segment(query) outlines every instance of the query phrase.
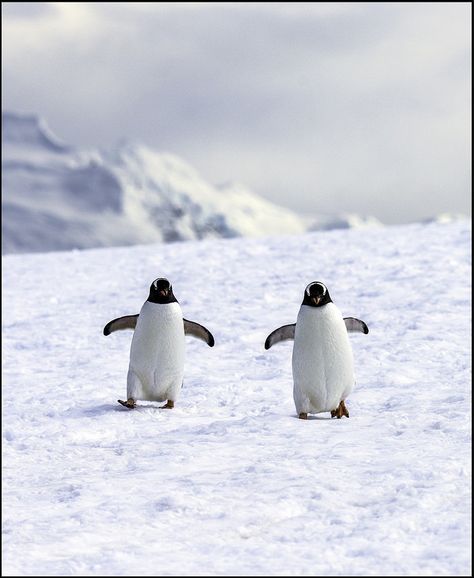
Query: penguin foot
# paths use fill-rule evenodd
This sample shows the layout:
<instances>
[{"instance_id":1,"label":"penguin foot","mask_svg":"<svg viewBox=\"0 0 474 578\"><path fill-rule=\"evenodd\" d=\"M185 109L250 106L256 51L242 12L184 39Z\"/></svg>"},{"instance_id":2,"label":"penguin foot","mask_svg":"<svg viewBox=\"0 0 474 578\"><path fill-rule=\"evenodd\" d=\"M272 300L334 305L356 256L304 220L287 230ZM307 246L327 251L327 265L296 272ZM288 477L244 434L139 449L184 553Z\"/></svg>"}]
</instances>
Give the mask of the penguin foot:
<instances>
[{"instance_id":1,"label":"penguin foot","mask_svg":"<svg viewBox=\"0 0 474 578\"><path fill-rule=\"evenodd\" d=\"M174 408L174 401L170 400L168 400L166 404L162 406L160 406L160 409L170 409Z\"/></svg>"},{"instance_id":2,"label":"penguin foot","mask_svg":"<svg viewBox=\"0 0 474 578\"><path fill-rule=\"evenodd\" d=\"M303 413L300 413L298 417L300 418L298 419L305 419L306 421L307 417L307 413L301 412Z\"/></svg>"},{"instance_id":3,"label":"penguin foot","mask_svg":"<svg viewBox=\"0 0 474 578\"><path fill-rule=\"evenodd\" d=\"M343 415L344 416L348 418L349 418L349 413L345 405L344 400L341 400L339 405L335 410L331 410L331 416L332 418L336 417L337 419L341 419Z\"/></svg>"},{"instance_id":4,"label":"penguin foot","mask_svg":"<svg viewBox=\"0 0 474 578\"><path fill-rule=\"evenodd\" d=\"M344 400L341 400L340 405L340 406L342 409L342 415L346 416L345 417L349 418L349 413L345 405Z\"/></svg>"},{"instance_id":5,"label":"penguin foot","mask_svg":"<svg viewBox=\"0 0 474 578\"><path fill-rule=\"evenodd\" d=\"M136 407L136 404L134 399L132 398L128 398L127 401L120 400L117 400L120 404L127 408L132 409Z\"/></svg>"}]
</instances>

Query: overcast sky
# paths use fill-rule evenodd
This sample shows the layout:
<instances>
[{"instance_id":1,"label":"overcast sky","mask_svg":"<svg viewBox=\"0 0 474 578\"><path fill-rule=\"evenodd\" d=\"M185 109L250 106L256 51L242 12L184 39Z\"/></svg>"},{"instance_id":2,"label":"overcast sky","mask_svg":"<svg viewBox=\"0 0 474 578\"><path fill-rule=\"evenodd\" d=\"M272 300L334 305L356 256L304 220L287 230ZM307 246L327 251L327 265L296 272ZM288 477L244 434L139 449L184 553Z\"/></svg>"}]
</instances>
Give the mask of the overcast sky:
<instances>
[{"instance_id":1,"label":"overcast sky","mask_svg":"<svg viewBox=\"0 0 474 578\"><path fill-rule=\"evenodd\" d=\"M184 158L212 183L238 181L271 200L299 211L315 213L354 212L376 216L386 223L404 223L446 211L470 214L471 102L471 3L91 3L3 3L2 8L2 110L40 114L63 141L83 147L109 147L126 138Z\"/></svg>"}]
</instances>

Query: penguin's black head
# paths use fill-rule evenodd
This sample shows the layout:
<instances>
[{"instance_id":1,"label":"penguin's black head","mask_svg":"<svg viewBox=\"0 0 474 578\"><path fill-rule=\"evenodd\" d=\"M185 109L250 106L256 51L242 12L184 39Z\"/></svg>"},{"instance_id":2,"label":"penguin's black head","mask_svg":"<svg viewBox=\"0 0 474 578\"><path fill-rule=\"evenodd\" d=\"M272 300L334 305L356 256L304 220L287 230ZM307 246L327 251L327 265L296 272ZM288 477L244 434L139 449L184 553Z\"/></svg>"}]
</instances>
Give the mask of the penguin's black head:
<instances>
[{"instance_id":1,"label":"penguin's black head","mask_svg":"<svg viewBox=\"0 0 474 578\"><path fill-rule=\"evenodd\" d=\"M177 302L173 292L172 286L168 280L164 278L158 278L151 284L150 289L148 300L153 303L165 304L168 303Z\"/></svg>"},{"instance_id":2,"label":"penguin's black head","mask_svg":"<svg viewBox=\"0 0 474 578\"><path fill-rule=\"evenodd\" d=\"M332 300L326 286L320 282L311 282L306 288L304 294L304 298L302 304L307 305L313 307L320 307L329 303L333 301Z\"/></svg>"}]
</instances>

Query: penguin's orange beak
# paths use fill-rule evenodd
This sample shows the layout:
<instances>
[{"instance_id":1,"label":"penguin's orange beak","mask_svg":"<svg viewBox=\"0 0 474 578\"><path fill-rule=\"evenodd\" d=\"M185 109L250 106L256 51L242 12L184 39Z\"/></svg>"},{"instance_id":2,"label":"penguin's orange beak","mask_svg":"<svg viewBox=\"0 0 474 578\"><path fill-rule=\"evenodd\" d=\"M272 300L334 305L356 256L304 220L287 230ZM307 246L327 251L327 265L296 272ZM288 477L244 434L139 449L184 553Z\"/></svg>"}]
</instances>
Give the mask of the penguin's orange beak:
<instances>
[{"instance_id":1,"label":"penguin's orange beak","mask_svg":"<svg viewBox=\"0 0 474 578\"><path fill-rule=\"evenodd\" d=\"M315 304L316 305L318 305L321 300L322 297L320 296L314 296L313 295L312 300Z\"/></svg>"}]
</instances>

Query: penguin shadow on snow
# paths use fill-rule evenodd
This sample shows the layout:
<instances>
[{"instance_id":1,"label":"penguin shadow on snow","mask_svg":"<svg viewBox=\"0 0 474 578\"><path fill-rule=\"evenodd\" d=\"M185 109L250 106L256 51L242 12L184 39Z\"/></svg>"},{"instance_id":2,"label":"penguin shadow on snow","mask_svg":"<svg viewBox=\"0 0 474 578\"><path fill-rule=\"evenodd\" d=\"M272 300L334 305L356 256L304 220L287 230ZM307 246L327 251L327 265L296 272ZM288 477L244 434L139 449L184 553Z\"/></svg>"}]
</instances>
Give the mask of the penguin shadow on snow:
<instances>
[{"instance_id":1,"label":"penguin shadow on snow","mask_svg":"<svg viewBox=\"0 0 474 578\"><path fill-rule=\"evenodd\" d=\"M108 404L114 411L124 413L149 413L149 410L153 410L155 412L162 409L170 409L158 404L161 402L152 401L154 402L136 404L133 408L134 412L129 412L130 408L128 408L122 404L120 405L116 405ZM164 411L160 411L159 414L168 414L171 412Z\"/></svg>"},{"instance_id":2,"label":"penguin shadow on snow","mask_svg":"<svg viewBox=\"0 0 474 578\"><path fill-rule=\"evenodd\" d=\"M91 418L101 417L110 414L110 412L116 410L120 411L119 407L116 408L115 404L109 403L105 403L107 404L102 404L85 407L75 407L69 408L64 410L64 417L71 419L78 419L86 417ZM49 417L54 417L58 412L52 411L48 411L46 415Z\"/></svg>"},{"instance_id":3,"label":"penguin shadow on snow","mask_svg":"<svg viewBox=\"0 0 474 578\"><path fill-rule=\"evenodd\" d=\"M103 416L111 413L130 413L128 409L114 403L105 403L107 404L96 405L80 410L76 411L72 417L87 417L91 418ZM147 404L141 403L140 405L136 405L133 413L150 413L150 409L154 411L161 409L157 402L152 402ZM158 412L166 414L169 412Z\"/></svg>"},{"instance_id":4,"label":"penguin shadow on snow","mask_svg":"<svg viewBox=\"0 0 474 578\"><path fill-rule=\"evenodd\" d=\"M96 405L85 409L81 411L82 416L89 417L97 417L105 415L111 412L119 412L124 410L115 404L108 403L106 404Z\"/></svg>"},{"instance_id":5,"label":"penguin shadow on snow","mask_svg":"<svg viewBox=\"0 0 474 578\"><path fill-rule=\"evenodd\" d=\"M323 417L319 415L314 415L310 414L302 421L309 421L313 420L322 421L327 421L332 422L337 421L339 420L335 420L331 417ZM299 416L296 414L292 414L291 416L292 418L300 420Z\"/></svg>"}]
</instances>

